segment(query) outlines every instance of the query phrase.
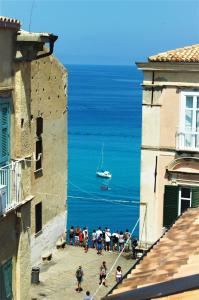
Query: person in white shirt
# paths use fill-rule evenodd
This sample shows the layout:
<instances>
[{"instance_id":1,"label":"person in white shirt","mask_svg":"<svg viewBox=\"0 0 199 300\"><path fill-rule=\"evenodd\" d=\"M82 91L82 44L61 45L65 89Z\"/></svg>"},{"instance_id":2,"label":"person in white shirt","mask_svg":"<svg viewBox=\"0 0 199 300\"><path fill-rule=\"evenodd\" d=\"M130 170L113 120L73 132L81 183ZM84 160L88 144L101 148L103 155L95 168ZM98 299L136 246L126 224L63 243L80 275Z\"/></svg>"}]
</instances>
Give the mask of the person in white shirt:
<instances>
[{"instance_id":1,"label":"person in white shirt","mask_svg":"<svg viewBox=\"0 0 199 300\"><path fill-rule=\"evenodd\" d=\"M122 250L124 246L124 236L122 231L120 231L119 238L119 251L123 251Z\"/></svg>"},{"instance_id":2,"label":"person in white shirt","mask_svg":"<svg viewBox=\"0 0 199 300\"><path fill-rule=\"evenodd\" d=\"M97 238L101 235L99 234L102 234L102 231L100 226L96 232L96 236Z\"/></svg>"},{"instance_id":3,"label":"person in white shirt","mask_svg":"<svg viewBox=\"0 0 199 300\"><path fill-rule=\"evenodd\" d=\"M111 236L110 229L107 229L105 232L105 247L106 251L110 251L110 244Z\"/></svg>"},{"instance_id":4,"label":"person in white shirt","mask_svg":"<svg viewBox=\"0 0 199 300\"><path fill-rule=\"evenodd\" d=\"M122 270L120 266L118 266L116 270L116 276L115 274L116 278L116 282L119 283L122 279Z\"/></svg>"},{"instance_id":5,"label":"person in white shirt","mask_svg":"<svg viewBox=\"0 0 199 300\"><path fill-rule=\"evenodd\" d=\"M92 248L96 248L97 247L96 243L97 245L97 237L96 230L93 230L92 235Z\"/></svg>"}]
</instances>

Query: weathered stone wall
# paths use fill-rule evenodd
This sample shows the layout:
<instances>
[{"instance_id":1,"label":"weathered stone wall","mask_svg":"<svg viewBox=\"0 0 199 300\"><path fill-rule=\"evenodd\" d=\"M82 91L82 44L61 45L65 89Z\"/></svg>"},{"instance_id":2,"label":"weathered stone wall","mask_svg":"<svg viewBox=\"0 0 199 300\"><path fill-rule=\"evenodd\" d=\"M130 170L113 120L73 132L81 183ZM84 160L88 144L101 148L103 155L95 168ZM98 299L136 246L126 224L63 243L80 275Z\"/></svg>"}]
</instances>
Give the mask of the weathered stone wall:
<instances>
[{"instance_id":1,"label":"weathered stone wall","mask_svg":"<svg viewBox=\"0 0 199 300\"><path fill-rule=\"evenodd\" d=\"M16 212L9 212L6 216L0 217L0 245L1 243L0 252L0 263L2 264L6 263L10 259L12 259L12 263L13 293L14 299L19 300L25 300L30 299L30 278L31 274L30 255L30 203L23 206Z\"/></svg>"},{"instance_id":2,"label":"weathered stone wall","mask_svg":"<svg viewBox=\"0 0 199 300\"><path fill-rule=\"evenodd\" d=\"M13 67L13 61L15 53L15 45L14 41L16 36L16 31L12 29L9 29L5 30L0 30L0 39L1 43L0 52L0 88L9 87L13 86L12 85Z\"/></svg>"},{"instance_id":3,"label":"weathered stone wall","mask_svg":"<svg viewBox=\"0 0 199 300\"><path fill-rule=\"evenodd\" d=\"M35 152L35 147L37 138L36 133L36 117L43 117L43 125L42 142L43 146L42 161L42 169L36 172L34 162L32 165L32 194L35 196L32 202L31 219L31 231L32 235L31 242L34 249L34 259L32 258L33 263L39 260L44 251L53 247L58 236L65 233L65 226L67 210L66 205L67 163L67 77L67 73L65 69L53 56L50 56L31 63L31 141L32 152ZM43 230L45 238L39 237L39 234L35 235L35 205L42 200L43 220ZM52 219L57 218L57 225Z\"/></svg>"}]
</instances>

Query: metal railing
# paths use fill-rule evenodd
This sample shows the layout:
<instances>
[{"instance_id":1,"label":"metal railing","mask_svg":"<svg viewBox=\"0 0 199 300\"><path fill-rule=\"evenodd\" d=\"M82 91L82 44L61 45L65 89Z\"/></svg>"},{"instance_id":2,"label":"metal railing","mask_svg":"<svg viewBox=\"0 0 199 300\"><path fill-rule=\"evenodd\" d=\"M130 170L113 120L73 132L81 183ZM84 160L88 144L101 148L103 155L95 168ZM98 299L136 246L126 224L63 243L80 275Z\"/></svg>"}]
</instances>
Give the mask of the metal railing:
<instances>
[{"instance_id":1,"label":"metal railing","mask_svg":"<svg viewBox=\"0 0 199 300\"><path fill-rule=\"evenodd\" d=\"M179 150L180 150L199 151L199 132L185 132L177 130L176 135L176 149Z\"/></svg>"},{"instance_id":2,"label":"metal railing","mask_svg":"<svg viewBox=\"0 0 199 300\"><path fill-rule=\"evenodd\" d=\"M21 202L21 162L16 161L0 168L0 215L5 213L14 208Z\"/></svg>"}]
</instances>

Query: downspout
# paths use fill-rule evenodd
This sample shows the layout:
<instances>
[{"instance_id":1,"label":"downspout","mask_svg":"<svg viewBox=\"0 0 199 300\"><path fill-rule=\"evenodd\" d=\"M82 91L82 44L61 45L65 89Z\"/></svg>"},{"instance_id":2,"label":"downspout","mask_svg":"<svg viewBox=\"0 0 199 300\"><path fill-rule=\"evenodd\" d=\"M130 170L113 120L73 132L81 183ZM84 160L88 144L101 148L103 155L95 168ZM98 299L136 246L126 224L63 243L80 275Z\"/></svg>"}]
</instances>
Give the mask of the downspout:
<instances>
[{"instance_id":1,"label":"downspout","mask_svg":"<svg viewBox=\"0 0 199 300\"><path fill-rule=\"evenodd\" d=\"M153 106L153 102L154 92L154 88L152 85L151 94L151 108ZM154 84L155 73L153 70L152 75L152 82L150 83Z\"/></svg>"},{"instance_id":2,"label":"downspout","mask_svg":"<svg viewBox=\"0 0 199 300\"><path fill-rule=\"evenodd\" d=\"M38 55L37 55L35 59L38 59L49 56L53 53L54 45L55 41L57 40L58 36L52 35L54 36L50 36L49 47L50 45L49 50L49 52Z\"/></svg>"}]
</instances>

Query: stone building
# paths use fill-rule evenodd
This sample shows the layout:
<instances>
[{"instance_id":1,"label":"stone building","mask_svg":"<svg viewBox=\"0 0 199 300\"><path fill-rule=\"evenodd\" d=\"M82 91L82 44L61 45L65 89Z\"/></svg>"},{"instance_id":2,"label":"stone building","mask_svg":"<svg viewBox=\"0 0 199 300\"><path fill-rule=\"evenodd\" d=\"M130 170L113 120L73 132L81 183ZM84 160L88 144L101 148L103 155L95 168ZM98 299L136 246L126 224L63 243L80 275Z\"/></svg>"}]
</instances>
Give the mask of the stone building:
<instances>
[{"instance_id":1,"label":"stone building","mask_svg":"<svg viewBox=\"0 0 199 300\"><path fill-rule=\"evenodd\" d=\"M189 207L195 207L199 206L199 44L187 47L178 49L159 54L149 57L148 62L142 63L137 63L138 68L144 72L143 89L142 114L142 142L141 159L140 226L140 240L152 243L160 237L164 231L164 227L169 227L181 213Z\"/></svg>"},{"instance_id":2,"label":"stone building","mask_svg":"<svg viewBox=\"0 0 199 300\"><path fill-rule=\"evenodd\" d=\"M1 43L0 54L0 246L0 300L11 299L21 300L30 298L31 267L35 265L45 253L51 251L59 237L65 233L66 215L67 156L67 73L65 69L53 55L53 46L58 36L46 33L32 33L20 30L20 21L0 16L0 39Z\"/></svg>"}]
</instances>

